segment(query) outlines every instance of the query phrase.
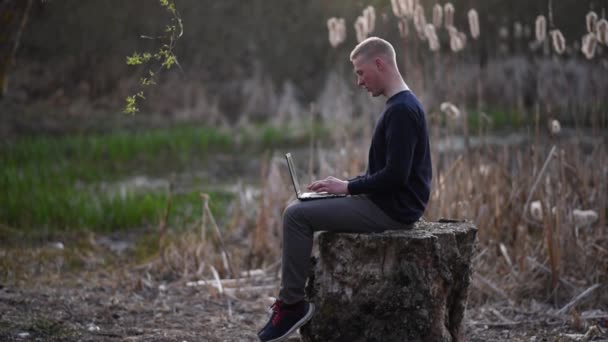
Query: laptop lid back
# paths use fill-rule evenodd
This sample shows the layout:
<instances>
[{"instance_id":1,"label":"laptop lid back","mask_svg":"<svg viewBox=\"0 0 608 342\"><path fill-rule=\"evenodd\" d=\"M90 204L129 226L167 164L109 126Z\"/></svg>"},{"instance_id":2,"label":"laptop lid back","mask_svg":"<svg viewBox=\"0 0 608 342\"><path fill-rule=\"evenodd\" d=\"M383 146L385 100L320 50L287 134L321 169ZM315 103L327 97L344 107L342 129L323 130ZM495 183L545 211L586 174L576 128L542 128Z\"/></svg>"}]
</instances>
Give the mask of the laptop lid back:
<instances>
[{"instance_id":1,"label":"laptop lid back","mask_svg":"<svg viewBox=\"0 0 608 342\"><path fill-rule=\"evenodd\" d=\"M289 170L296 195L299 197L300 193L301 194L299 185L292 159L291 154L292 153L287 153L285 156L286 158Z\"/></svg>"}]
</instances>

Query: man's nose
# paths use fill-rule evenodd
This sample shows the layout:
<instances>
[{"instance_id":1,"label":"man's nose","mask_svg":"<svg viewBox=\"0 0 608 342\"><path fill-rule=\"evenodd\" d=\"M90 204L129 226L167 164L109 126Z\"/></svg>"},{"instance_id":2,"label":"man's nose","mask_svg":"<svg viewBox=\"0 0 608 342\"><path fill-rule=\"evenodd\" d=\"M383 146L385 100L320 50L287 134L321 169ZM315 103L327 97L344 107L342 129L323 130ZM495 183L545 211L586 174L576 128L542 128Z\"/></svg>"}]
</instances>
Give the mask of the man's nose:
<instances>
[{"instance_id":1,"label":"man's nose","mask_svg":"<svg viewBox=\"0 0 608 342\"><path fill-rule=\"evenodd\" d=\"M363 79L361 78L357 78L357 82L358 86L363 86L364 84Z\"/></svg>"}]
</instances>

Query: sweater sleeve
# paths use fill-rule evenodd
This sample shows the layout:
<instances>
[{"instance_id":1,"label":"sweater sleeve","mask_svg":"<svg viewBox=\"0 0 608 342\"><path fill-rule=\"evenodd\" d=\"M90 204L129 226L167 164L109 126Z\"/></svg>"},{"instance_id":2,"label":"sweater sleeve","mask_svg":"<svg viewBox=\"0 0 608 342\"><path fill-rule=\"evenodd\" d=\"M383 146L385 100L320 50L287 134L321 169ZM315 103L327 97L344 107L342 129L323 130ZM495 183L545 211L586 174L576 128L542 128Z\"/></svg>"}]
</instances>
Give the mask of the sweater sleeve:
<instances>
[{"instance_id":1,"label":"sweater sleeve","mask_svg":"<svg viewBox=\"0 0 608 342\"><path fill-rule=\"evenodd\" d=\"M357 175L357 176L347 179L348 182L351 182L361 178L365 176L363 175Z\"/></svg>"},{"instance_id":2,"label":"sweater sleeve","mask_svg":"<svg viewBox=\"0 0 608 342\"><path fill-rule=\"evenodd\" d=\"M385 193L393 191L406 183L411 171L415 148L418 138L418 126L416 118L416 112L404 105L398 105L386 112L385 119L385 132L384 136L386 149L386 162L383 168L372 174L367 174L348 183L348 192L353 195L366 193L370 194L377 193Z\"/></svg>"}]
</instances>

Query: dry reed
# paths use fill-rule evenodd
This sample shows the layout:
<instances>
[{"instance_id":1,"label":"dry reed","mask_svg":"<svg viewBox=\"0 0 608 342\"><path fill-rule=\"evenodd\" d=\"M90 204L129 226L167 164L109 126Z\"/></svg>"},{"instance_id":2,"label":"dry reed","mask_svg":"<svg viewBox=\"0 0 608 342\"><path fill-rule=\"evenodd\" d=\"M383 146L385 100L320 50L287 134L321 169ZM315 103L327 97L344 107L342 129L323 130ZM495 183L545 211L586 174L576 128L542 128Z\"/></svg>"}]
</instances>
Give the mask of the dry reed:
<instances>
[{"instance_id":1,"label":"dry reed","mask_svg":"<svg viewBox=\"0 0 608 342\"><path fill-rule=\"evenodd\" d=\"M533 297L547 300L557 294L567 304L566 298L575 298L598 279L605 279L607 269L597 266L597 260L604 260L608 254L605 247L606 236L602 217L608 191L608 170L596 165L606 165L606 146L601 144L586 155L580 143L566 146L559 145L560 153L553 146L543 163L542 155L547 144L542 143L538 131L536 142L529 146L497 147L485 144L471 151L470 157L433 151L434 175L431 199L425 214L427 221L445 217L472 219L479 229L480 254L476 259L476 276L473 286L484 286L483 294L473 293L474 299L493 297L510 302ZM268 248L281 245L281 214L292 193L290 187L282 183L279 164L269 157L262 162L260 174L261 192L272 195L259 197L254 205L255 211L234 210L232 222L240 222L246 228L239 231L228 229L222 232L232 237L230 241L245 240L244 244L224 244L219 228L215 228L215 241L206 241L204 231L211 214L206 204L199 238L179 242L165 250L166 260L177 270L181 261L184 274L199 274L210 268L215 278L221 273L235 273L239 267L253 267L276 262L279 248ZM311 143L311 165L317 165L321 174L350 175L363 171L367 147L351 137L361 132L346 127L333 133L333 145L344 147L336 153L319 150L312 154L315 144ZM413 15L416 31L423 32L431 47L437 34L435 25L427 24L422 7L409 11L410 2L393 0L392 5L395 16L399 17L400 36L407 36L407 17ZM456 52L464 48L467 37L453 26L453 5L445 5L444 21L450 37L450 48ZM355 24L358 42L363 40L373 25L365 11ZM447 124L465 117L453 103L443 102L439 108L448 117ZM546 38L546 18L540 15L536 21L536 40L542 43ZM565 41L557 29L550 32L556 52L563 53ZM605 42L602 20L597 22L595 34L588 33L585 39ZM549 131L553 140L562 130L558 120L550 120ZM366 144L371 134L368 119L363 125ZM328 29L335 30L339 20L335 17ZM583 52L587 55L591 47L583 41ZM431 140L438 141L441 137L435 133ZM469 15L471 34L476 39L473 29ZM212 254L206 246L213 247L216 253Z\"/></svg>"}]
</instances>

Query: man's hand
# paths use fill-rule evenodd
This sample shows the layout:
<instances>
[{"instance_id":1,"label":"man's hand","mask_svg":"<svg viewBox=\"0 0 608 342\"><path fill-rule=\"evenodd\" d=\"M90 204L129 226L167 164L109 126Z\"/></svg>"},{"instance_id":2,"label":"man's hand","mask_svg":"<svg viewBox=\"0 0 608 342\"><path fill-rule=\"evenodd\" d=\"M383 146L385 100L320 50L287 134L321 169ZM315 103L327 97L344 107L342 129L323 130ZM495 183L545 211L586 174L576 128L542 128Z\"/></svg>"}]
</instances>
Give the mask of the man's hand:
<instances>
[{"instance_id":1,"label":"man's hand","mask_svg":"<svg viewBox=\"0 0 608 342\"><path fill-rule=\"evenodd\" d=\"M330 176L322 180L315 181L306 187L308 190L316 192L325 192L333 194L348 194L348 181L344 181L334 177Z\"/></svg>"}]
</instances>

